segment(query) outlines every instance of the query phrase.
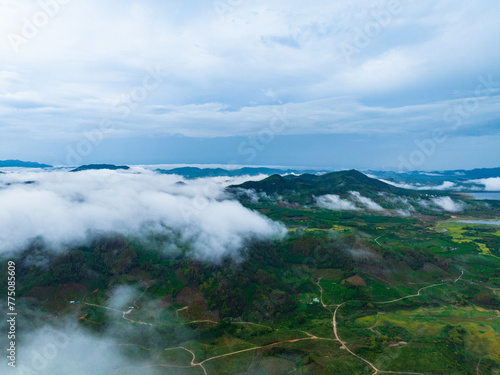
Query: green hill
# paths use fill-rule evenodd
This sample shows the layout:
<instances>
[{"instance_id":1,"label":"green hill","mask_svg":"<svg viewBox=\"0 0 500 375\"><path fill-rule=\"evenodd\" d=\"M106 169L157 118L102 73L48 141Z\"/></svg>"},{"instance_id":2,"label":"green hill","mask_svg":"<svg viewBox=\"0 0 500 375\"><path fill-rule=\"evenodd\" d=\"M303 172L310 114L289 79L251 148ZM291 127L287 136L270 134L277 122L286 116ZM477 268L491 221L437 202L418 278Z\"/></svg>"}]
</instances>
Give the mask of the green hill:
<instances>
[{"instance_id":1,"label":"green hill","mask_svg":"<svg viewBox=\"0 0 500 375\"><path fill-rule=\"evenodd\" d=\"M304 174L299 176L291 175L283 176L277 175L273 175L261 181L252 181L246 182L240 185L234 185L229 187L229 191L235 192L239 189L252 189L258 192L262 192L272 196L280 196L289 201L301 203L312 203L315 196L319 196L329 194L335 194L344 197L352 191L358 192L364 196L377 200L380 198L380 193L407 196L419 196L421 192L398 188L378 180L369 177L355 170L348 170L346 171L334 172L321 175Z\"/></svg>"},{"instance_id":2,"label":"green hill","mask_svg":"<svg viewBox=\"0 0 500 375\"><path fill-rule=\"evenodd\" d=\"M9 168L7 167L28 168L51 168L52 166L50 165L37 163L35 162L28 162L17 160L6 160L4 161L0 161L0 167Z\"/></svg>"},{"instance_id":3,"label":"green hill","mask_svg":"<svg viewBox=\"0 0 500 375\"><path fill-rule=\"evenodd\" d=\"M91 165L84 165L74 169L70 171L73 172L77 172L89 170L127 170L131 168L127 166L119 166L107 164L93 164Z\"/></svg>"},{"instance_id":4,"label":"green hill","mask_svg":"<svg viewBox=\"0 0 500 375\"><path fill-rule=\"evenodd\" d=\"M163 174L173 174L182 176L189 179L209 177L219 177L224 176L224 177L247 176L255 176L263 174L270 175L275 174L298 173L317 172L306 170L301 171L288 169L284 169L261 167L245 167L237 169L209 168L185 167L181 167L167 170L163 169L157 169L156 172Z\"/></svg>"}]
</instances>

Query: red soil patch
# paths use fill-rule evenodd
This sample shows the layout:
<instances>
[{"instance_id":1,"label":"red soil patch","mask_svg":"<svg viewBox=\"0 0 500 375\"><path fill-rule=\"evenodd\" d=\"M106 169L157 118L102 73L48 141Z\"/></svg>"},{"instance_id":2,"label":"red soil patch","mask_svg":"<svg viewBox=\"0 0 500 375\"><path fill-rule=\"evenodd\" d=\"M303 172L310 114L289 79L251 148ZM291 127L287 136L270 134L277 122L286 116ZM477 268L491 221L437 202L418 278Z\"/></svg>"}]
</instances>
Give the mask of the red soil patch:
<instances>
[{"instance_id":1,"label":"red soil patch","mask_svg":"<svg viewBox=\"0 0 500 375\"><path fill-rule=\"evenodd\" d=\"M353 276L344 280L342 280L342 284L344 284L347 282L357 286L366 286L366 284L364 280L358 275L354 275L356 276Z\"/></svg>"},{"instance_id":2,"label":"red soil patch","mask_svg":"<svg viewBox=\"0 0 500 375\"><path fill-rule=\"evenodd\" d=\"M217 311L208 311L208 304L201 291L195 288L185 287L177 294L174 300L174 303L189 307L178 314L188 320L201 320L205 319L217 321L219 320L219 315Z\"/></svg>"}]
</instances>

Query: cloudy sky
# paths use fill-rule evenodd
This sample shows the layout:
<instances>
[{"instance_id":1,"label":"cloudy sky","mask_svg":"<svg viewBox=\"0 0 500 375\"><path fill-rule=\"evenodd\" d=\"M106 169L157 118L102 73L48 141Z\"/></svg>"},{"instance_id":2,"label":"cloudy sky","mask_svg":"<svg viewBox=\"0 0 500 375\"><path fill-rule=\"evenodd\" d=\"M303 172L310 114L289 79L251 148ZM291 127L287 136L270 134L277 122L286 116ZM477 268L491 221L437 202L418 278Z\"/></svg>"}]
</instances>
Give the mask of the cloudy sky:
<instances>
[{"instance_id":1,"label":"cloudy sky","mask_svg":"<svg viewBox=\"0 0 500 375\"><path fill-rule=\"evenodd\" d=\"M39 161L55 165L101 162L150 164L155 163L220 163L374 169L433 169L487 167L499 166L500 146L500 28L498 22L500 2L491 0L348 1L248 0L137 1L123 0L0 0L0 159L18 159Z\"/></svg>"}]
</instances>

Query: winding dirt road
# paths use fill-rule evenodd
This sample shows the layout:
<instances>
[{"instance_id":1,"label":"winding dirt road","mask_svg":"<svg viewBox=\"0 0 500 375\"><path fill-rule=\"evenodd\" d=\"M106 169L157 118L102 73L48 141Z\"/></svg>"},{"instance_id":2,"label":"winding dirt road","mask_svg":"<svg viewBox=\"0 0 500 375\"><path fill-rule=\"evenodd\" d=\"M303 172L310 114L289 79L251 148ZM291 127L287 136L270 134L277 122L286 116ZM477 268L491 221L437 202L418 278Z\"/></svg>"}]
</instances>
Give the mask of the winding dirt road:
<instances>
[{"instance_id":1,"label":"winding dirt road","mask_svg":"<svg viewBox=\"0 0 500 375\"><path fill-rule=\"evenodd\" d=\"M375 375L381 373L401 374L414 375L423 375L425 374L414 372L410 372L388 371L378 369L373 363L358 355L348 348L345 342L342 341L339 335L338 328L337 317L337 313L340 308L348 303L354 301L347 301L339 305L338 305L333 313L332 323L334 335L337 341L341 343L341 348L346 350L348 352L353 356L364 362L368 365L375 371L372 375ZM420 296L423 290L443 285L446 284L435 284L428 286L424 287L418 290L416 294L403 297L389 301L379 302L371 302L378 304L385 304L397 302L408 298L412 298ZM318 281L317 284L320 288L322 306L331 312L331 310L322 302L322 298L323 290Z\"/></svg>"},{"instance_id":2,"label":"winding dirt road","mask_svg":"<svg viewBox=\"0 0 500 375\"><path fill-rule=\"evenodd\" d=\"M414 295L410 295L396 299L390 301L378 302L372 302L370 303L379 304L385 304L397 302L405 299L417 297L421 295L421 291L438 286L446 285L443 283L439 284L435 284L428 286L422 288L417 291L417 294Z\"/></svg>"},{"instance_id":3,"label":"winding dirt road","mask_svg":"<svg viewBox=\"0 0 500 375\"><path fill-rule=\"evenodd\" d=\"M254 347L211 357L204 360L200 362L195 362L196 358L194 352L184 347L177 347L164 349L165 351L176 350L184 350L188 352L192 355L192 359L189 366L183 366L162 364L145 366L148 368L157 367L170 367L183 368L194 367L199 366L203 371L205 375L208 375L206 368L202 365L208 362L217 359L235 355L256 350L268 348L285 343L292 343L309 340L324 340L333 341L333 339L327 338L318 337L306 332L303 332L310 337L302 338L285 340L261 346Z\"/></svg>"}]
</instances>

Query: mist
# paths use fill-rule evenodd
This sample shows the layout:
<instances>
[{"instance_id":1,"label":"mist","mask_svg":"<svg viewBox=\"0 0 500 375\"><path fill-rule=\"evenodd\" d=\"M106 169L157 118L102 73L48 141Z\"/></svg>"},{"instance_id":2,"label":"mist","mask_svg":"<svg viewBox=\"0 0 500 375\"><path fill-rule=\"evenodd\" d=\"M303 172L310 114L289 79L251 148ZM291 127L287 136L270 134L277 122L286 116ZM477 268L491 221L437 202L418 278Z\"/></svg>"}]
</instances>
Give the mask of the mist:
<instances>
[{"instance_id":1,"label":"mist","mask_svg":"<svg viewBox=\"0 0 500 375\"><path fill-rule=\"evenodd\" d=\"M390 185L401 188L413 190L449 190L457 187L456 183L449 181L445 181L440 185L432 185L418 184L402 183L398 183L391 181L382 179L378 179L381 181Z\"/></svg>"},{"instance_id":2,"label":"mist","mask_svg":"<svg viewBox=\"0 0 500 375\"><path fill-rule=\"evenodd\" d=\"M459 201L454 201L449 197L438 197L440 198L435 198L431 199L432 203L440 208L445 211L452 212L457 212L461 211L465 208L465 204L463 202Z\"/></svg>"},{"instance_id":3,"label":"mist","mask_svg":"<svg viewBox=\"0 0 500 375\"><path fill-rule=\"evenodd\" d=\"M345 210L359 210L359 208L354 204L348 200L342 199L337 195L329 194L330 195L325 195L315 198L316 204L320 207L327 209L336 211Z\"/></svg>"},{"instance_id":4,"label":"mist","mask_svg":"<svg viewBox=\"0 0 500 375\"><path fill-rule=\"evenodd\" d=\"M58 252L85 243L94 236L107 233L144 238L159 234L175 234L178 243L189 246L193 257L201 260L216 261L225 256L238 257L247 239L269 239L283 236L287 232L284 226L242 206L238 201L230 199L223 190L226 186L253 179L260 179L266 176L229 178L225 177L186 180L180 176L162 175L136 166L129 171L115 171L103 170L72 173L67 171L14 171L0 175L0 254L6 255L21 251L34 239L41 239L51 251Z\"/></svg>"},{"instance_id":5,"label":"mist","mask_svg":"<svg viewBox=\"0 0 500 375\"><path fill-rule=\"evenodd\" d=\"M156 301L140 295L136 286L122 286L115 288L109 292L107 300L103 301L101 306L93 305L93 309L102 309L107 316L106 325L101 327L98 333L81 323L85 320L85 302L74 306L74 310L63 316L53 316L47 320L47 313L39 310L34 310L29 305L23 304L22 312L19 316L23 323L17 339L17 364L8 372L17 375L50 375L85 374L106 375L110 374L131 375L139 374L144 375L164 374L167 363L159 357L164 349L179 342L192 340L194 331L180 324L174 314ZM174 330L168 341L163 340L160 328ZM135 305L138 313L126 315L130 304ZM9 348L6 337L2 336L0 340L2 347ZM136 319L140 319L142 324L137 324Z\"/></svg>"},{"instance_id":6,"label":"mist","mask_svg":"<svg viewBox=\"0 0 500 375\"><path fill-rule=\"evenodd\" d=\"M123 375L128 374L139 374L148 375L161 374L159 370L147 368L147 364L136 358L132 358L124 352L120 342L109 336L97 336L79 327L74 322L66 321L53 325L48 325L28 333L19 344L18 351L18 359L19 365L9 373L17 375L57 375L80 374L106 375L115 373Z\"/></svg>"},{"instance_id":7,"label":"mist","mask_svg":"<svg viewBox=\"0 0 500 375\"><path fill-rule=\"evenodd\" d=\"M484 191L500 191L500 177L494 177L496 178L491 178L475 180L467 181L467 183L477 184L485 186L484 187Z\"/></svg>"},{"instance_id":8,"label":"mist","mask_svg":"<svg viewBox=\"0 0 500 375\"><path fill-rule=\"evenodd\" d=\"M384 211L384 209L379 205L372 200L366 197L362 196L359 192L351 191L350 194L353 198L353 199L361 204L367 208L367 209L375 211Z\"/></svg>"}]
</instances>

